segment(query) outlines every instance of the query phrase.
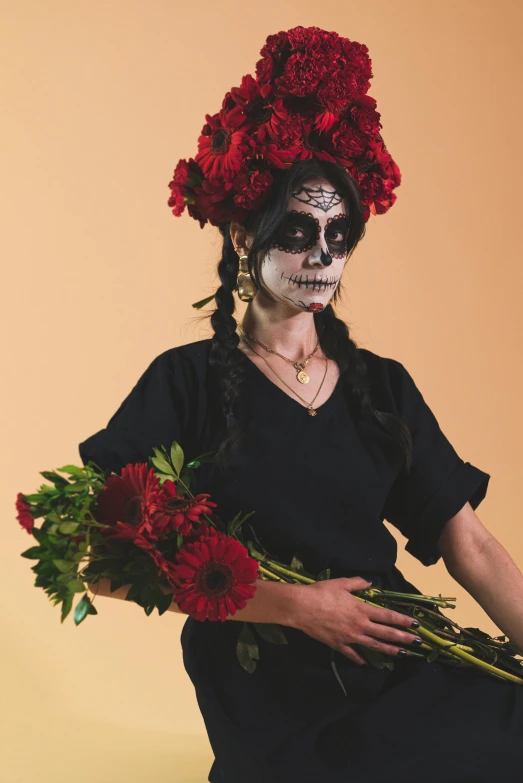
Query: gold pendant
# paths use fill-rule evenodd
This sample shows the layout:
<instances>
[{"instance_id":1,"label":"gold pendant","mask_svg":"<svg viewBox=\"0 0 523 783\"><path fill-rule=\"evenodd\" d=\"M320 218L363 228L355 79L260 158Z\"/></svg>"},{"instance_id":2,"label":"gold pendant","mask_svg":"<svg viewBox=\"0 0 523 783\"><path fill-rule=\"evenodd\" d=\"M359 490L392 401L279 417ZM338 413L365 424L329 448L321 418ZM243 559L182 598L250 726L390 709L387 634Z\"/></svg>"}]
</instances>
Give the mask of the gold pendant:
<instances>
[{"instance_id":1,"label":"gold pendant","mask_svg":"<svg viewBox=\"0 0 523 783\"><path fill-rule=\"evenodd\" d=\"M318 415L317 414L317 412L314 408L310 407L309 407L307 411L309 415L314 416Z\"/></svg>"},{"instance_id":2,"label":"gold pendant","mask_svg":"<svg viewBox=\"0 0 523 783\"><path fill-rule=\"evenodd\" d=\"M305 384L309 382L310 378L310 376L303 370L301 370L297 375L297 379L300 383Z\"/></svg>"}]
</instances>

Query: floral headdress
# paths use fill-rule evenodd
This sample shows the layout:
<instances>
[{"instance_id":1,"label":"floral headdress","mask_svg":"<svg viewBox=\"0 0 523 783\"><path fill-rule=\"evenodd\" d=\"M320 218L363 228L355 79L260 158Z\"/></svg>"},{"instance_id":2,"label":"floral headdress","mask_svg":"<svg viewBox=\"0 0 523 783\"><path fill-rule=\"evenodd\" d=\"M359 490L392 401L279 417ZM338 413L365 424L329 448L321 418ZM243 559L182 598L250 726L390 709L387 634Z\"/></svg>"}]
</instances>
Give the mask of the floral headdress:
<instances>
[{"instance_id":1,"label":"floral headdress","mask_svg":"<svg viewBox=\"0 0 523 783\"><path fill-rule=\"evenodd\" d=\"M275 171L288 168L295 162L313 157L340 163L358 184L366 222L370 215L385 213L397 199L394 190L401 182L400 170L387 150L380 133L380 114L376 109L376 100L367 94L372 76L372 65L367 46L316 27L297 27L268 36L256 66L256 77L244 75L240 87L233 87L224 97L221 110L213 115L207 115L198 143L198 151L194 158L179 160L170 183L171 195L167 202L176 217L185 210L203 226L208 222L215 226L232 220L242 223L251 210L259 208L270 194Z\"/></svg>"}]
</instances>

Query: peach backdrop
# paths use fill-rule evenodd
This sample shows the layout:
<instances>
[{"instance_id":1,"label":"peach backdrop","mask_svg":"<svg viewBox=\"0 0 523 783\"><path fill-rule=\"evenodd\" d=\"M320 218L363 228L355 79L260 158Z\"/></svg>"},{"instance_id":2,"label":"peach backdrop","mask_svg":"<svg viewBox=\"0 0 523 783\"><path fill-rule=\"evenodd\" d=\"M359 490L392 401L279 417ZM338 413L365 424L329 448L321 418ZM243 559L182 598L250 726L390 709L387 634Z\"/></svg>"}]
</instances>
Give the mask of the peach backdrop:
<instances>
[{"instance_id":1,"label":"peach backdrop","mask_svg":"<svg viewBox=\"0 0 523 783\"><path fill-rule=\"evenodd\" d=\"M15 523L15 493L32 491L43 481L38 471L78 461L77 443L104 426L151 360L166 348L209 336L208 326L197 321L190 304L213 290L220 242L217 229L203 229L186 215L175 219L167 206L168 182L177 159L193 155L206 112L218 111L224 92L253 70L266 35L298 25L318 25L368 45L375 74L370 91L382 113L383 136L404 177L395 206L386 215L370 219L366 236L345 270L343 315L359 344L406 364L460 455L492 475L488 495L477 511L482 520L522 566L523 538L519 493L522 470L522 269L519 231L523 123L521 30L523 11L518 0L416 0L360 2L269 0L254 6L230 0L182 4L173 2L21 0L3 6L2 190L4 413L3 432L7 435L1 499L4 523L1 669L4 701L0 781L8 783L88 783L203 783L213 759L190 679L183 668L179 639L184 617L174 614L147 617L137 605L98 598L99 615L76 627L69 616L64 624L43 591L34 589L31 563L18 555L34 541ZM485 613L447 573L442 562L427 570L403 550L405 540L394 530L399 544L398 567L425 591L457 596L456 621L497 631Z\"/></svg>"}]
</instances>

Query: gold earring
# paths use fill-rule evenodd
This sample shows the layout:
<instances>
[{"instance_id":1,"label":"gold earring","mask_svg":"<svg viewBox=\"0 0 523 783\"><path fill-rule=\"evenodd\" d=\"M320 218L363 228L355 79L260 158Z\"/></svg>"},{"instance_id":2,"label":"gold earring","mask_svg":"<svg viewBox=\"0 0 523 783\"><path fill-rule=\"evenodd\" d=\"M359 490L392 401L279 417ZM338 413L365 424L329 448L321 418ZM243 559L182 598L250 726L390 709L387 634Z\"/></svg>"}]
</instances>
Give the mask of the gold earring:
<instances>
[{"instance_id":1,"label":"gold earring","mask_svg":"<svg viewBox=\"0 0 523 783\"><path fill-rule=\"evenodd\" d=\"M247 302L252 301L256 293L256 289L249 272L247 263L248 255L239 255L239 270L236 280L239 299ZM239 248L235 248L236 252L239 253Z\"/></svg>"}]
</instances>

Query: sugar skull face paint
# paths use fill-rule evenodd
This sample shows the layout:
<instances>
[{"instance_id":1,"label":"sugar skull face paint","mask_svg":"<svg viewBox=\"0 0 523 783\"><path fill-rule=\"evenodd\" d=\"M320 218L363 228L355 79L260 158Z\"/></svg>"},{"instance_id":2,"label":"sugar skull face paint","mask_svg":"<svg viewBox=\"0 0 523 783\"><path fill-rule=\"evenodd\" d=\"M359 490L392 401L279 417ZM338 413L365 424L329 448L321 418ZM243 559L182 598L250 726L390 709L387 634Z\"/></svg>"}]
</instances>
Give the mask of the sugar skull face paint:
<instances>
[{"instance_id":1,"label":"sugar skull face paint","mask_svg":"<svg viewBox=\"0 0 523 783\"><path fill-rule=\"evenodd\" d=\"M262 261L260 273L264 283L275 298L310 312L319 312L325 308L337 287L347 258L347 240L350 224L350 219L340 194L326 181L322 180L309 183L293 193L283 221L276 234L269 250Z\"/></svg>"}]
</instances>

